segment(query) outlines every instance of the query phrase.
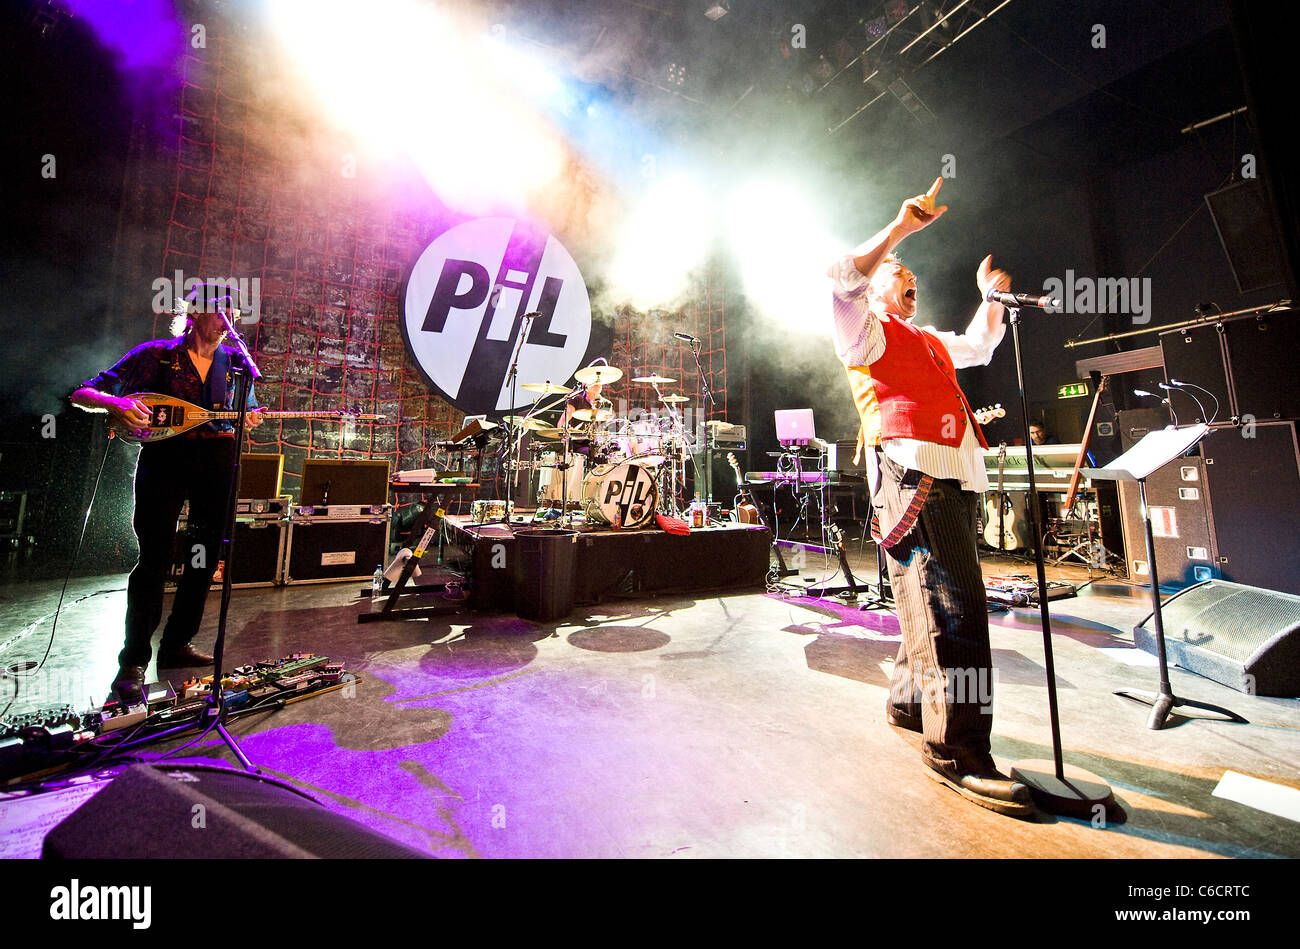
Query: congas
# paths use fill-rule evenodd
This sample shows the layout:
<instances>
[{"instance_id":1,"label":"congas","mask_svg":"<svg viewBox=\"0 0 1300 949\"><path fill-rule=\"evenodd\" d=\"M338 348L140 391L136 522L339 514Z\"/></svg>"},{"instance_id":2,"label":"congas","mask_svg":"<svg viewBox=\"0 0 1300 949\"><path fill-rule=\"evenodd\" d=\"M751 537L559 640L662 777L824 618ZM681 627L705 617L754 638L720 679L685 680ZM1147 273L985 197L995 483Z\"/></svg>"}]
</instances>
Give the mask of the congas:
<instances>
[{"instance_id":1,"label":"congas","mask_svg":"<svg viewBox=\"0 0 1300 949\"><path fill-rule=\"evenodd\" d=\"M586 517L589 523L606 524L616 527L640 528L653 522L658 502L658 487L652 470L647 467L626 463L594 469L586 478L583 485L583 496Z\"/></svg>"}]
</instances>

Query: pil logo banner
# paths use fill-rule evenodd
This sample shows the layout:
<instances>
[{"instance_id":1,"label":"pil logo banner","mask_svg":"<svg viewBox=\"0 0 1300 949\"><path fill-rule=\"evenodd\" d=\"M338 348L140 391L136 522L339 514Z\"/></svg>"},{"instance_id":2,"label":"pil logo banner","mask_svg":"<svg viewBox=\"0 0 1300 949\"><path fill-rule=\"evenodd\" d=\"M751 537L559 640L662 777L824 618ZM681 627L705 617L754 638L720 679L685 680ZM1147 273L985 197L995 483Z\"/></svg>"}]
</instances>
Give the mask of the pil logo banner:
<instances>
[{"instance_id":1,"label":"pil logo banner","mask_svg":"<svg viewBox=\"0 0 1300 949\"><path fill-rule=\"evenodd\" d=\"M573 258L556 237L535 232L512 219L498 217L467 221L442 233L423 251L412 269L403 298L402 328L407 348L427 383L454 406L468 414L507 412L533 402L533 394L519 387L512 406L508 372L524 323L523 314L537 311L520 354L517 386L548 381L567 385L574 371L582 364L592 333L591 307L586 285Z\"/></svg>"}]
</instances>

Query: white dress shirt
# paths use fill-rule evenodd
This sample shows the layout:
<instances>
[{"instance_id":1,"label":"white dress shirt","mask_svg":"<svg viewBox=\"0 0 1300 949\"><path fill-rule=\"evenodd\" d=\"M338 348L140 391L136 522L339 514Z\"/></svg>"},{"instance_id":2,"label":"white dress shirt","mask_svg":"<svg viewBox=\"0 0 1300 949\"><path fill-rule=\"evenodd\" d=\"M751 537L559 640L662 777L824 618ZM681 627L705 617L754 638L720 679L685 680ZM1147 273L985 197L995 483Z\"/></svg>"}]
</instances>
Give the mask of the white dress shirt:
<instances>
[{"instance_id":1,"label":"white dress shirt","mask_svg":"<svg viewBox=\"0 0 1300 949\"><path fill-rule=\"evenodd\" d=\"M855 267L853 254L846 254L827 270L832 283L834 340L837 355L847 367L870 365L883 354L886 342L880 321L891 316L878 317L869 307L867 290L870 280ZM959 480L963 489L979 492L987 490L989 484L979 441L975 437L972 419L959 446L953 447L924 440L901 438L883 438L881 447L886 456L902 467L917 470L936 478ZM982 307L962 335L925 326L926 331L944 343L956 369L988 364L1007 330L1003 322L990 332ZM873 495L878 482L878 473L873 451L867 450L867 464Z\"/></svg>"}]
</instances>

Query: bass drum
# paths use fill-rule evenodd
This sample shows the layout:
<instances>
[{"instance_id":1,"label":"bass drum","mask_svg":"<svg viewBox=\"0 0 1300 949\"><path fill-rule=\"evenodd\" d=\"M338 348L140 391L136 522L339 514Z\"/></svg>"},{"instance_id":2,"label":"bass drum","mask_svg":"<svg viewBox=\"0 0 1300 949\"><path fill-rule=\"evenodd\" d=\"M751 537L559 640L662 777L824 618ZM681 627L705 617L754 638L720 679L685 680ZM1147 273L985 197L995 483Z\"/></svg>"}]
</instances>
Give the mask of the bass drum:
<instances>
[{"instance_id":1,"label":"bass drum","mask_svg":"<svg viewBox=\"0 0 1300 949\"><path fill-rule=\"evenodd\" d=\"M586 478L583 489L586 517L589 523L610 525L615 527L640 528L653 523L658 503L658 487L652 471L646 467L625 463L594 469Z\"/></svg>"}]
</instances>

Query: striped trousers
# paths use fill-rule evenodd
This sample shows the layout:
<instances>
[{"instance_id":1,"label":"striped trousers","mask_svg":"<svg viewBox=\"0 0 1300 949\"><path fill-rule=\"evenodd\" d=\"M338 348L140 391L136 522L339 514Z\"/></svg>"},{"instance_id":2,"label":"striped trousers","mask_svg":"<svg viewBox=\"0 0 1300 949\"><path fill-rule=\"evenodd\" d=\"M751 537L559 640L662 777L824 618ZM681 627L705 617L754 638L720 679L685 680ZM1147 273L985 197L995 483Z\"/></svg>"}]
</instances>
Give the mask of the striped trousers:
<instances>
[{"instance_id":1,"label":"striped trousers","mask_svg":"<svg viewBox=\"0 0 1300 949\"><path fill-rule=\"evenodd\" d=\"M920 715L923 725L922 755L937 765L963 772L991 768L992 674L986 594L979 563L976 536L977 494L962 490L956 480L936 480L912 531L887 552L886 559L903 638L895 664L890 693L890 705L913 715ZM873 499L880 511L881 530L886 531L898 521L913 496L922 473L902 468L877 449L880 468L879 486Z\"/></svg>"}]
</instances>

